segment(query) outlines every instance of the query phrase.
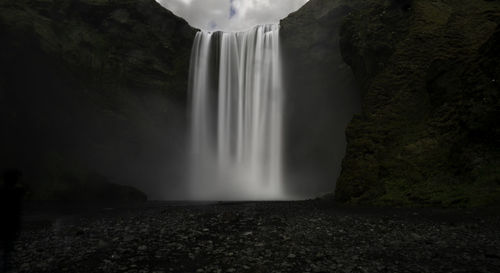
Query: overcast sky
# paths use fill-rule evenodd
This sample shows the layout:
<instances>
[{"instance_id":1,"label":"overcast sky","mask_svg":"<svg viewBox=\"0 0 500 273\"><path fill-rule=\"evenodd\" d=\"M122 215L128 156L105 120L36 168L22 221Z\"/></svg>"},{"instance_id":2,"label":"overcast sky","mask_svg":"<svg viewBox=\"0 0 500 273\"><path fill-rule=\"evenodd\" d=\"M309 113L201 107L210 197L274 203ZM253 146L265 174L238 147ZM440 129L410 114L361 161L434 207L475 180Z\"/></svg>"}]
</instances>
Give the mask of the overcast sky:
<instances>
[{"instance_id":1,"label":"overcast sky","mask_svg":"<svg viewBox=\"0 0 500 273\"><path fill-rule=\"evenodd\" d=\"M309 0L156 0L162 5L173 12L177 15L185 19L193 26L200 29L209 30L238 31L248 29L258 24L271 23L277 22L306 3Z\"/></svg>"}]
</instances>

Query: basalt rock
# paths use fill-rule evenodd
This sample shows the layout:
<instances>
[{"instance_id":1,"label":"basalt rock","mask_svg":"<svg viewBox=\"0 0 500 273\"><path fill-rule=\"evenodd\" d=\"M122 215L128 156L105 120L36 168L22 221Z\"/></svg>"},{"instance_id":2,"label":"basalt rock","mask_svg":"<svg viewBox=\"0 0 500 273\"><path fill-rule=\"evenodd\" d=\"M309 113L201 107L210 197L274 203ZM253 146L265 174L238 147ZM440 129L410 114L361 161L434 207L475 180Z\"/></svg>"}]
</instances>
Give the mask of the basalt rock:
<instances>
[{"instance_id":1,"label":"basalt rock","mask_svg":"<svg viewBox=\"0 0 500 273\"><path fill-rule=\"evenodd\" d=\"M339 40L343 19L353 10L352 3L341 1L314 0L309 2L296 12L281 21L281 42L283 55L286 102L285 106L286 132L287 183L297 195L308 195L331 191L340 172L340 167L345 151L345 129L354 114L360 111L360 93L351 70L342 59Z\"/></svg>"},{"instance_id":2,"label":"basalt rock","mask_svg":"<svg viewBox=\"0 0 500 273\"><path fill-rule=\"evenodd\" d=\"M94 172L100 173L119 183L140 186L148 194L162 192L154 189L155 179L173 178L176 174L167 170L168 162L182 162L176 156L181 153L187 124L185 111L190 51L195 31L184 21L163 8L155 0L123 1L85 0L8 0L0 2L0 122L2 126L0 137L0 168L15 167L25 171L25 180L37 189L32 196L53 196L56 192L73 186L63 177L81 177Z\"/></svg>"},{"instance_id":3,"label":"basalt rock","mask_svg":"<svg viewBox=\"0 0 500 273\"><path fill-rule=\"evenodd\" d=\"M412 1L367 1L354 9L344 22L341 33L341 45L343 58L352 68L363 93L363 112L352 120L346 131L348 145L334 197L341 202L361 204L396 205L475 206L498 205L500 201L500 132L499 128L500 74L499 42L500 3L496 1L437 1L416 0Z\"/></svg>"}]
</instances>

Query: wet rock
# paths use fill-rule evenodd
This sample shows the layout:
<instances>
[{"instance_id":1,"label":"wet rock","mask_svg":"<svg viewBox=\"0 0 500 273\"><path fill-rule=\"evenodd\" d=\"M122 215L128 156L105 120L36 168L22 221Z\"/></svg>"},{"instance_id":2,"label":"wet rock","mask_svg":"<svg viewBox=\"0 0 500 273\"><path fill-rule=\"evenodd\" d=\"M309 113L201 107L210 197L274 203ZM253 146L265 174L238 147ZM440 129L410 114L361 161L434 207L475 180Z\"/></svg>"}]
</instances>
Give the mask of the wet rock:
<instances>
[{"instance_id":1,"label":"wet rock","mask_svg":"<svg viewBox=\"0 0 500 273\"><path fill-rule=\"evenodd\" d=\"M105 248L109 246L109 242L108 244L107 242L103 240L99 240L97 247L100 248Z\"/></svg>"},{"instance_id":2,"label":"wet rock","mask_svg":"<svg viewBox=\"0 0 500 273\"><path fill-rule=\"evenodd\" d=\"M382 210L381 215L346 213L337 214L336 210L322 210L306 204L288 205L259 203L254 206L260 210L242 206L220 207L215 205L202 208L184 207L169 208L164 217L158 219L160 209L144 209L133 213L114 211L112 215L78 221L77 225L88 230L85 234L91 234L91 241L85 236L75 237L72 224L62 222L58 230L50 228L24 232L16 246L15 263L22 272L54 271L77 272L155 272L228 272L233 269L237 272L435 272L451 272L455 269L478 272L492 272L490 266L500 264L497 256L500 252L498 228L500 224L499 216L489 216L479 229L460 220L453 225L436 217L439 221L417 220L410 214L404 217ZM264 229L258 232L252 231L252 226L241 226L238 221L228 225L223 217L214 219L210 215L222 209L229 210L243 219L251 215L262 220ZM198 219L210 218L210 232L201 232L207 223L186 221L189 214ZM133 240L118 240L111 243L113 247L99 248L100 242L108 242L109 238L124 238L132 234L136 235ZM276 218L280 218L278 226L267 225ZM141 229L149 226L147 234L139 235ZM330 231L334 236L325 236ZM252 235L243 236L249 231ZM290 238L283 242L283 237ZM97 265L90 261L98 261Z\"/></svg>"}]
</instances>

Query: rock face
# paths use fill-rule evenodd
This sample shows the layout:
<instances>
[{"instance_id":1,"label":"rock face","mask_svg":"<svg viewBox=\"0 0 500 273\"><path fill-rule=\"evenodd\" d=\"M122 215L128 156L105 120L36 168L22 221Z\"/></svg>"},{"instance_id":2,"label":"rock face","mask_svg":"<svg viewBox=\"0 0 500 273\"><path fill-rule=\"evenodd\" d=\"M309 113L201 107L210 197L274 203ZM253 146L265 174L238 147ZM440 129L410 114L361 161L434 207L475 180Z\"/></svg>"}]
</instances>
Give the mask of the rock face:
<instances>
[{"instance_id":1,"label":"rock face","mask_svg":"<svg viewBox=\"0 0 500 273\"><path fill-rule=\"evenodd\" d=\"M195 31L184 21L164 9L153 0L127 1L81 0L32 0L8 1L0 3L0 121L2 128L0 135L1 145L0 167L17 167L25 171L32 199L53 199L56 192L72 191L70 180L86 181L89 173L101 173L111 180L124 184L139 185L148 194L155 193L152 186L160 180L178 180L176 170L182 161L177 156L182 153L186 123L185 109L190 50ZM175 188L172 184L165 183L166 187ZM164 166L174 166L167 170Z\"/></svg>"},{"instance_id":2,"label":"rock face","mask_svg":"<svg viewBox=\"0 0 500 273\"><path fill-rule=\"evenodd\" d=\"M394 0L312 0L301 9L282 21L282 40L286 71L287 95L287 156L292 190L306 195L329 190L339 174L334 197L341 202L392 205L481 206L500 202L499 100L500 96L500 1ZM185 113L190 51L195 30L151 0L108 1L104 0L5 0L0 3L0 136L0 168L17 167L26 171L32 199L49 199L72 192L76 195L82 190L93 191L92 181L103 180L138 185L155 199L173 197L180 186L167 181L182 181L178 170L184 170L182 158L187 120ZM344 130L348 123L346 156L339 171L345 148ZM89 174L96 172L104 174L107 179L98 179ZM159 181L166 181L164 191L157 188ZM307 180L321 181L315 186L308 185ZM363 112L351 118L360 108L361 101ZM72 185L83 185L77 191Z\"/></svg>"},{"instance_id":3,"label":"rock face","mask_svg":"<svg viewBox=\"0 0 500 273\"><path fill-rule=\"evenodd\" d=\"M305 196L317 196L318 193L331 191L340 172L340 168L345 149L345 129L354 114L360 110L360 95L351 70L342 59L340 52L339 34L344 17L353 9L342 1L312 0L299 10L281 21L281 39L285 72L286 116L286 138L287 182L294 194Z\"/></svg>"},{"instance_id":4,"label":"rock face","mask_svg":"<svg viewBox=\"0 0 500 273\"><path fill-rule=\"evenodd\" d=\"M349 125L346 133L348 142L347 151L334 197L342 202L393 205L477 206L496 204L500 201L500 126L499 122L500 78L500 1L452 1L408 0L403 1L366 1L354 7L350 15L346 17L341 33L341 45L343 58L352 68L363 93L363 113L356 116Z\"/></svg>"}]
</instances>

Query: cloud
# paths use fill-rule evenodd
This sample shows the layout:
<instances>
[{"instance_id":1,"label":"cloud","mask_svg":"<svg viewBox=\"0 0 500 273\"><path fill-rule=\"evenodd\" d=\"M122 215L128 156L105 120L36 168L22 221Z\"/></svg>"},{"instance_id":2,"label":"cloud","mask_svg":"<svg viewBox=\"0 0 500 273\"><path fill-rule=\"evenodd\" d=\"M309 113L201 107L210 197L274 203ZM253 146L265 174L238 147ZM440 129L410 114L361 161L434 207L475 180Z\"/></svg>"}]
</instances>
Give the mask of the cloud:
<instances>
[{"instance_id":1,"label":"cloud","mask_svg":"<svg viewBox=\"0 0 500 273\"><path fill-rule=\"evenodd\" d=\"M161 5L170 10L177 15L184 18L193 26L200 29L209 30L238 31L248 29L259 24L274 23L285 17L290 13L296 10L306 3L309 0L157 0Z\"/></svg>"},{"instance_id":2,"label":"cloud","mask_svg":"<svg viewBox=\"0 0 500 273\"><path fill-rule=\"evenodd\" d=\"M229 19L232 19L237 13L236 9L234 5L234 0L230 0L229 16Z\"/></svg>"}]
</instances>

